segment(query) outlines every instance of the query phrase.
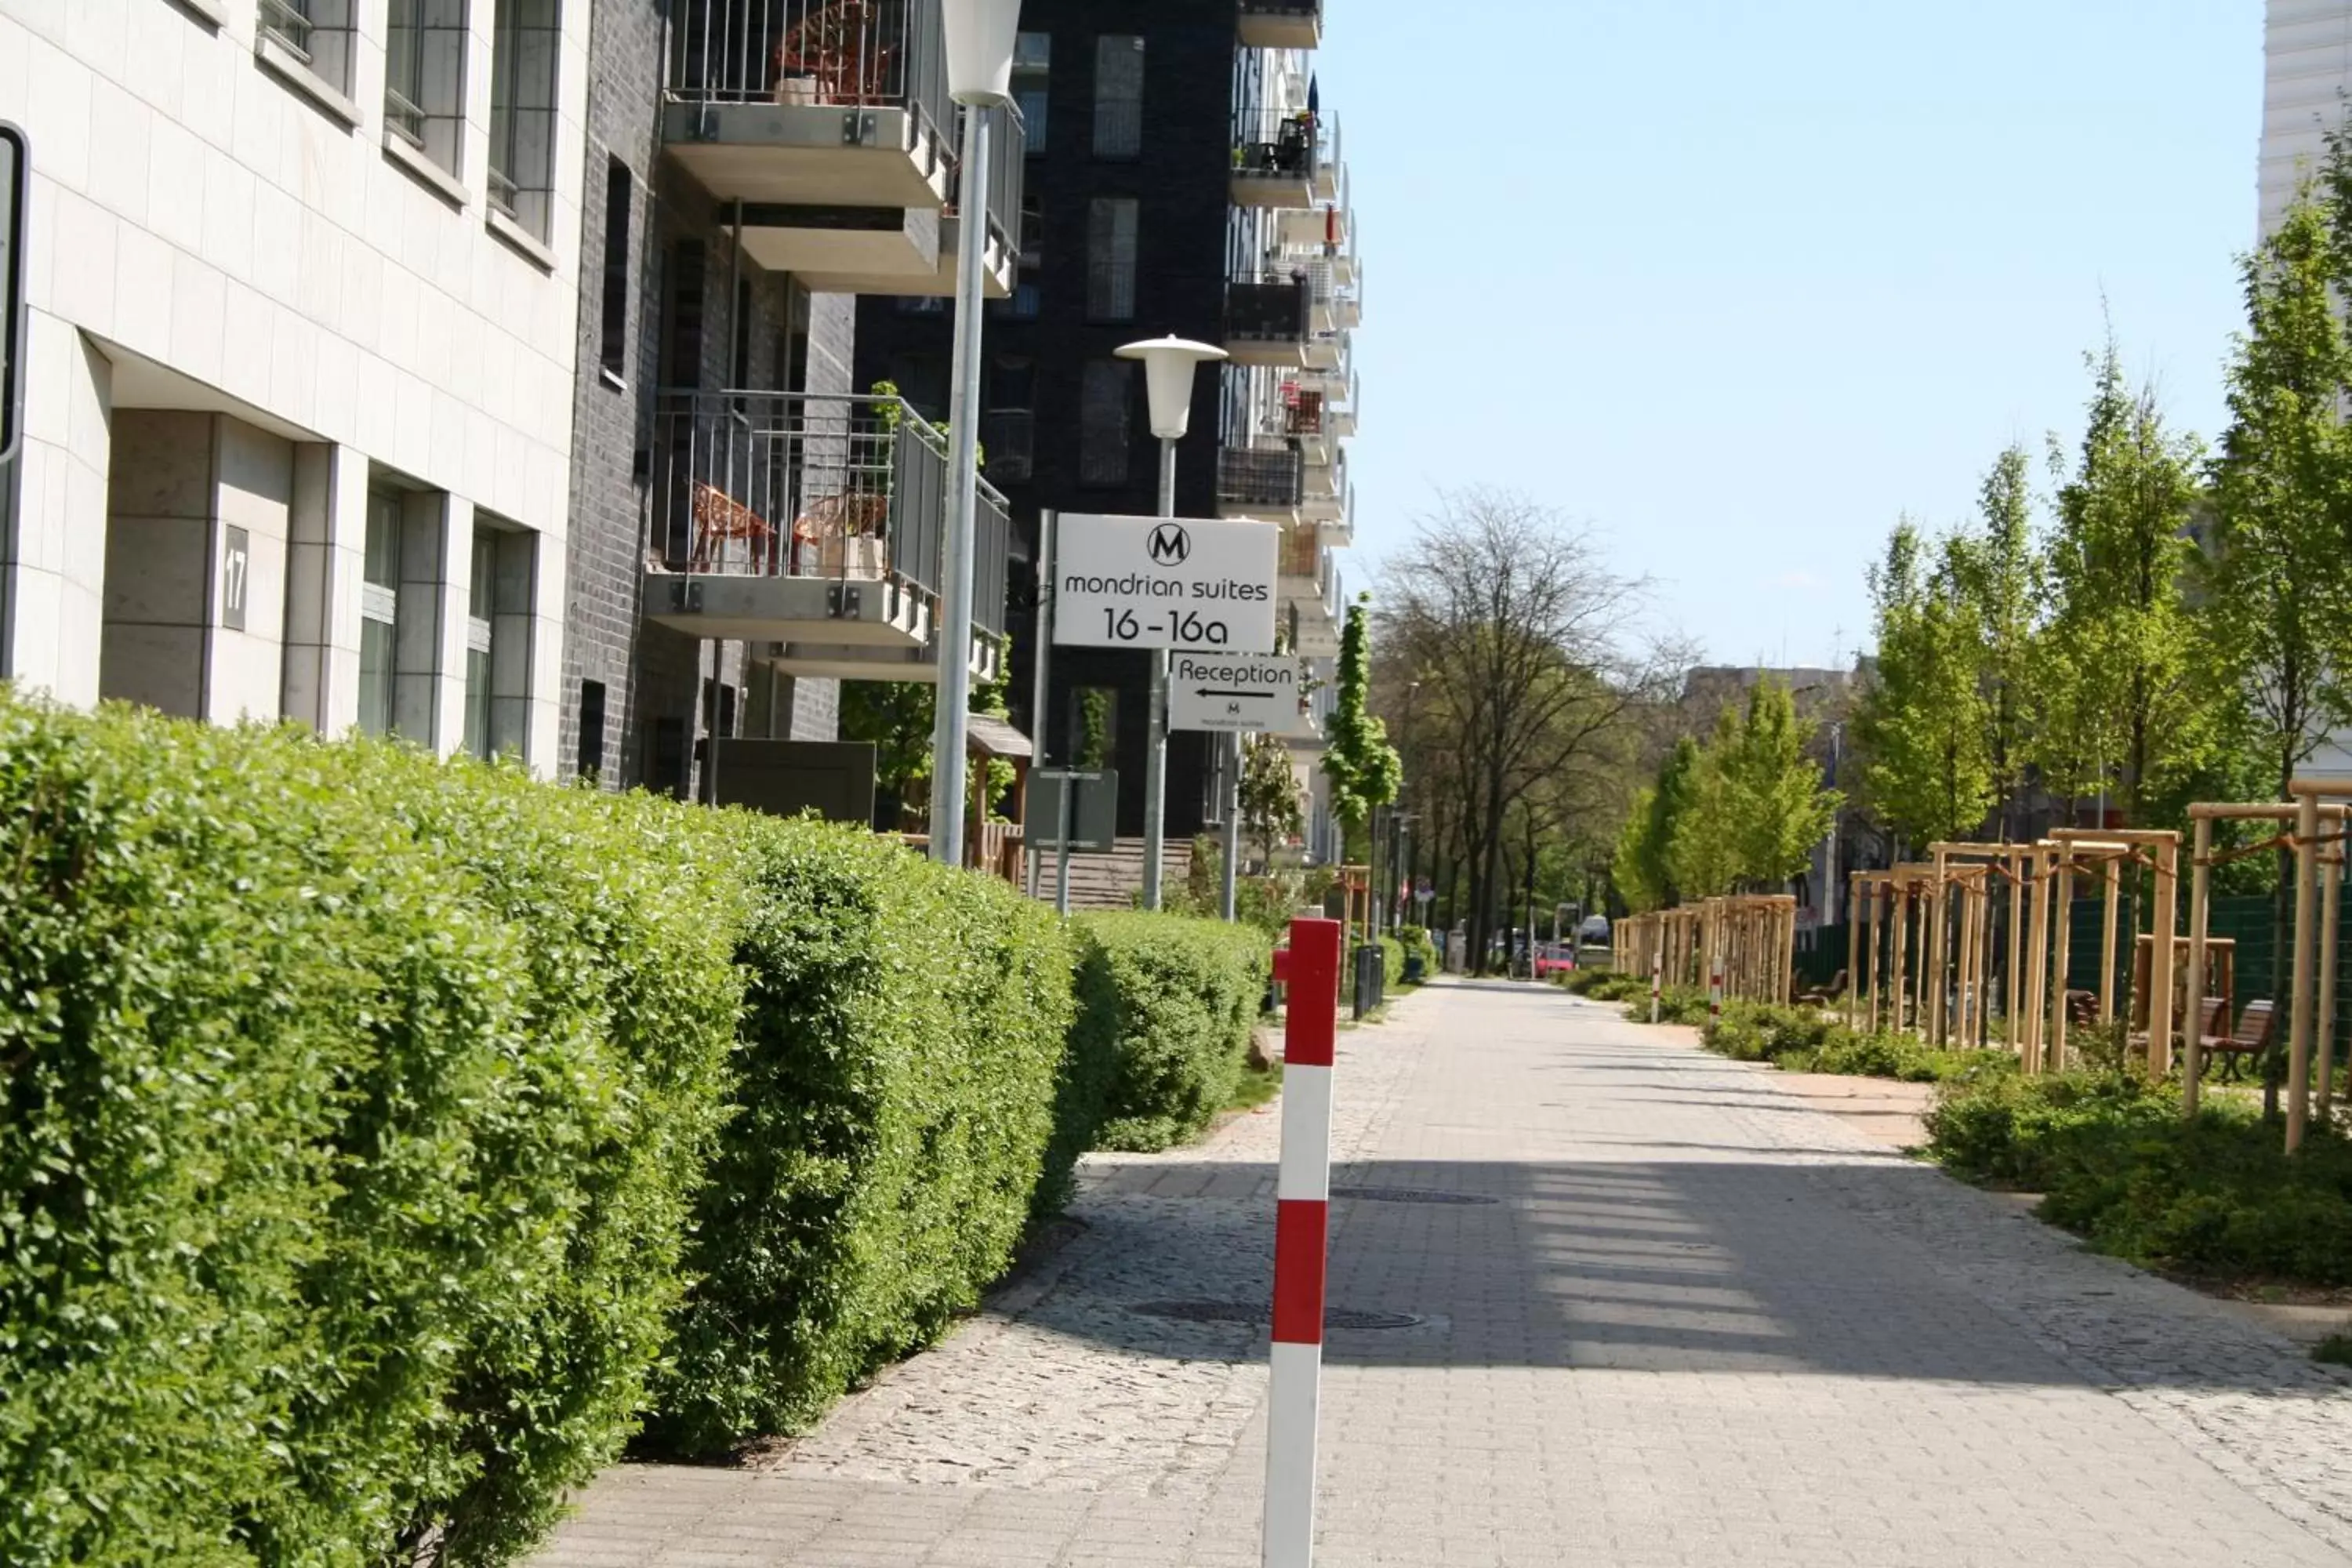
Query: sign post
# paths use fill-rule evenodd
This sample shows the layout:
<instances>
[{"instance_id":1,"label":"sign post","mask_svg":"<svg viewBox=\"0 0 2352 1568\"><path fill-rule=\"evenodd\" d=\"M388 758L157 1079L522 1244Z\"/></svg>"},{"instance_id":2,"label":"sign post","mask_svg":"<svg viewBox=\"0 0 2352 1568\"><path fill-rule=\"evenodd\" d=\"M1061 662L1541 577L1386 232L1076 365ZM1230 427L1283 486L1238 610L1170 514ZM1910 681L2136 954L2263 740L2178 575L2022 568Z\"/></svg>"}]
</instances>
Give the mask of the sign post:
<instances>
[{"instance_id":1,"label":"sign post","mask_svg":"<svg viewBox=\"0 0 2352 1568\"><path fill-rule=\"evenodd\" d=\"M1287 992L1270 1356L1269 1417L1261 1551L1264 1568L1308 1568L1312 1562L1321 1352L1325 1302L1332 1082L1342 927L1335 921L1301 918L1291 921L1289 945L1275 954L1275 977Z\"/></svg>"}]
</instances>

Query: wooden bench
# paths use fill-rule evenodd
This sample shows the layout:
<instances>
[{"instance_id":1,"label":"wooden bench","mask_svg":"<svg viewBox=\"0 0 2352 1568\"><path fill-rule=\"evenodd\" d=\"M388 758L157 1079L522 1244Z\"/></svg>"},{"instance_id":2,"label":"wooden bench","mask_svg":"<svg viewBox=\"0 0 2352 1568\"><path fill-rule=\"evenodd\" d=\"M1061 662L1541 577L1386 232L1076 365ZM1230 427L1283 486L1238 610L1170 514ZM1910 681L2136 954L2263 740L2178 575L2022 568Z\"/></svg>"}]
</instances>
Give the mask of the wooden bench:
<instances>
[{"instance_id":1,"label":"wooden bench","mask_svg":"<svg viewBox=\"0 0 2352 1568\"><path fill-rule=\"evenodd\" d=\"M2234 1079L2243 1058L2260 1058L2271 1048L2274 1022L2273 1002L2265 999L2250 1002L2238 1020L2234 1033L2226 1038L2215 1035L2200 1040L2200 1047L2209 1058L2216 1056L2227 1058L2223 1077ZM2220 999L2207 998L2208 1003Z\"/></svg>"}]
</instances>

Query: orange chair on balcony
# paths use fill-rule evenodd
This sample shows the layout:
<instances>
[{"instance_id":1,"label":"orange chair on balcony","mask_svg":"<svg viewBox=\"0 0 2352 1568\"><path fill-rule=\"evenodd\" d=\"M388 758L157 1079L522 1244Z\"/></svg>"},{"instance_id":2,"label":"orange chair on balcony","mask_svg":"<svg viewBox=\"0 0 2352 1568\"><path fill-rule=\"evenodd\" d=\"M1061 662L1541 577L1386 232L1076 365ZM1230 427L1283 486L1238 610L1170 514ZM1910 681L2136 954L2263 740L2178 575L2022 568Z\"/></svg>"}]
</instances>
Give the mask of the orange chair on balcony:
<instances>
[{"instance_id":1,"label":"orange chair on balcony","mask_svg":"<svg viewBox=\"0 0 2352 1568\"><path fill-rule=\"evenodd\" d=\"M887 100L890 68L898 50L885 40L879 5L874 0L837 0L833 4L809 15L785 36L775 50L775 95L779 102L812 101L827 105L875 105Z\"/></svg>"},{"instance_id":2,"label":"orange chair on balcony","mask_svg":"<svg viewBox=\"0 0 2352 1568\"><path fill-rule=\"evenodd\" d=\"M692 509L695 534L691 570L704 573L718 565L729 544L740 541L747 544L751 565L764 569L772 555L774 531L763 518L711 484L698 480L693 487Z\"/></svg>"}]
</instances>

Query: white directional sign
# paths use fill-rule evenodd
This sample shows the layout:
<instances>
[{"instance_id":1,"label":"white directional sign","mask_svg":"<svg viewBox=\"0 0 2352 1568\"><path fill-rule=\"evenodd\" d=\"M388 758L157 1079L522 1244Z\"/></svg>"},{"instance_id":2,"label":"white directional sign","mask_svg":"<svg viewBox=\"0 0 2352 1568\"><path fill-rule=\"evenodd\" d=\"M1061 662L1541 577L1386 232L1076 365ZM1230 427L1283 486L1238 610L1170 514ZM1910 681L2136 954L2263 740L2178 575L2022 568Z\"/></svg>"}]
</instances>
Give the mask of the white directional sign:
<instances>
[{"instance_id":1,"label":"white directional sign","mask_svg":"<svg viewBox=\"0 0 2352 1568\"><path fill-rule=\"evenodd\" d=\"M1058 645L1271 654L1275 645L1277 525L1260 521L1063 515L1057 526L1054 641Z\"/></svg>"},{"instance_id":2,"label":"white directional sign","mask_svg":"<svg viewBox=\"0 0 2352 1568\"><path fill-rule=\"evenodd\" d=\"M1169 688L1169 728L1177 731L1258 732L1281 734L1304 733L1307 721L1300 711L1301 693L1298 660L1286 656L1240 656L1177 652L1171 656Z\"/></svg>"}]
</instances>

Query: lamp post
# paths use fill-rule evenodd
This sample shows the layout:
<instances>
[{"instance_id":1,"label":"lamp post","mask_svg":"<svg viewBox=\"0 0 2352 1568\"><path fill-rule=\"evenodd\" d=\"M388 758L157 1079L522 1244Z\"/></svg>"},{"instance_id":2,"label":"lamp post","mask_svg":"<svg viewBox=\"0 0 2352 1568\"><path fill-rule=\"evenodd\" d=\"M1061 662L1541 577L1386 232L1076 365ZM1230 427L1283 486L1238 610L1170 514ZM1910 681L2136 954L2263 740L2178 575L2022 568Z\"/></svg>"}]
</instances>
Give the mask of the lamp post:
<instances>
[{"instance_id":1,"label":"lamp post","mask_svg":"<svg viewBox=\"0 0 2352 1568\"><path fill-rule=\"evenodd\" d=\"M1224 350L1171 336L1127 344L1115 351L1118 357L1144 362L1150 428L1160 442L1158 516L1174 517L1176 444L1188 431L1194 368L1201 363L1224 361ZM1148 910L1160 909L1165 827L1166 722L1169 660L1166 649L1151 650L1146 775L1143 904ZM1237 793L1237 766L1234 782L1228 785L1229 799Z\"/></svg>"},{"instance_id":2,"label":"lamp post","mask_svg":"<svg viewBox=\"0 0 2352 1568\"><path fill-rule=\"evenodd\" d=\"M975 517L977 504L979 390L987 216L988 109L1011 102L1010 81L1021 0L943 0L942 23L950 95L963 109L958 195L960 227L950 411L950 519L942 553L938 694L935 705L934 757L929 814L931 858L958 867L963 860Z\"/></svg>"}]
</instances>

